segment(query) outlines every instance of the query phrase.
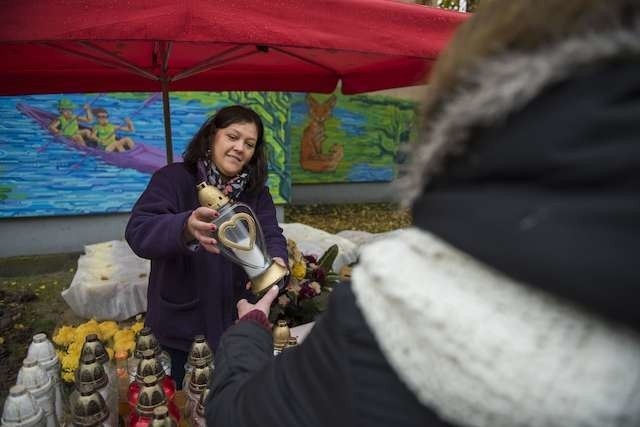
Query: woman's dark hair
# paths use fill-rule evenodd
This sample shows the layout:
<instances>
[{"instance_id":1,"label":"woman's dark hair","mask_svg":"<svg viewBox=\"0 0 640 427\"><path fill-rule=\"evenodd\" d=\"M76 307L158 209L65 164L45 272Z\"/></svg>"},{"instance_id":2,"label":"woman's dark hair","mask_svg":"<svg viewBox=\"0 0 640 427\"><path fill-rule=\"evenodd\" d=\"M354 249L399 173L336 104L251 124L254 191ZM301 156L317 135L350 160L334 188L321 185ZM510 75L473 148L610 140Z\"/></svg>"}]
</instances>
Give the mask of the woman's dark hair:
<instances>
[{"instance_id":1,"label":"woman's dark hair","mask_svg":"<svg viewBox=\"0 0 640 427\"><path fill-rule=\"evenodd\" d=\"M263 123L259 115L249 108L239 105L233 105L222 108L214 115L208 118L189 143L183 155L183 161L190 171L197 174L197 161L204 159L209 160L211 142L217 131L233 124L244 123L253 123L257 130L257 139L254 153L248 165L250 175L245 191L253 192L262 188L266 184L268 172Z\"/></svg>"}]
</instances>

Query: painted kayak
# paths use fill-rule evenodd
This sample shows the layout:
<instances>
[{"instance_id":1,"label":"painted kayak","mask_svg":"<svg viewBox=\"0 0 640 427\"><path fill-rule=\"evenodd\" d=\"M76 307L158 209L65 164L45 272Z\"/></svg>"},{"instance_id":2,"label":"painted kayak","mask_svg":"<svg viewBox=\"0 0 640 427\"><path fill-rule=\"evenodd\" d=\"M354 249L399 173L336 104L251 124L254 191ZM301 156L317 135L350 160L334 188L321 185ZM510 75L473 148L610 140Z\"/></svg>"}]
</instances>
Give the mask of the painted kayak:
<instances>
[{"instance_id":1,"label":"painted kayak","mask_svg":"<svg viewBox=\"0 0 640 427\"><path fill-rule=\"evenodd\" d=\"M57 135L50 135L57 142L62 143L72 148L101 159L106 163L123 168L131 168L144 173L152 173L166 164L166 154L164 150L142 144L136 142L133 149L121 152L107 152L102 149L89 146L83 146L79 145L69 138ZM22 103L18 103L15 108L38 123L41 127L47 131L50 123L60 115L45 110ZM81 128L90 128L83 124L79 124ZM179 157L173 161L182 161Z\"/></svg>"}]
</instances>

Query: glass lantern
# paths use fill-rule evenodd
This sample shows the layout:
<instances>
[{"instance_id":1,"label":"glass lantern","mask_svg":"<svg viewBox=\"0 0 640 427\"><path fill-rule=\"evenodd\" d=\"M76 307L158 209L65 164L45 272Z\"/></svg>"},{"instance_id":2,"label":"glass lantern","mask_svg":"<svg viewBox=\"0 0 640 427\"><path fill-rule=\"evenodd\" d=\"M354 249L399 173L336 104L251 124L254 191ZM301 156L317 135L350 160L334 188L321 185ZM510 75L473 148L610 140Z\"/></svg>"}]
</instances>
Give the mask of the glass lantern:
<instances>
[{"instance_id":1,"label":"glass lantern","mask_svg":"<svg viewBox=\"0 0 640 427\"><path fill-rule=\"evenodd\" d=\"M254 294L261 296L276 283L281 290L285 283L284 279L288 270L275 262L268 253L261 228L255 214L249 206L240 202L233 202L217 188L204 182L197 185L199 203L203 206L218 210L219 216L213 221L217 228L213 236L218 240L220 252L233 262L243 267L251 281L251 289Z\"/></svg>"}]
</instances>

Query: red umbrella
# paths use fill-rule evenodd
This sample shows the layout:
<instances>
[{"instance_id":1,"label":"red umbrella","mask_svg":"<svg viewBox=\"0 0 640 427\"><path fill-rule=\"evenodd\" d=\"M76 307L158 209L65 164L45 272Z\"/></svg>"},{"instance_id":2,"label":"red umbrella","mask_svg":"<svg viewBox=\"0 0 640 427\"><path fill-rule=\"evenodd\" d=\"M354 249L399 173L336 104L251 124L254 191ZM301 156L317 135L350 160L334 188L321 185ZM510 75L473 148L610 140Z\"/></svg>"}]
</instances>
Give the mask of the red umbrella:
<instances>
[{"instance_id":1,"label":"red umbrella","mask_svg":"<svg viewBox=\"0 0 640 427\"><path fill-rule=\"evenodd\" d=\"M0 55L3 59L0 75L0 95L71 92L148 91L162 90L164 102L168 161L172 159L168 90L210 91L243 90L333 92L340 80L342 93L350 94L423 83L431 65L466 15L422 6L386 0L137 0L8 0L0 2Z\"/></svg>"}]
</instances>

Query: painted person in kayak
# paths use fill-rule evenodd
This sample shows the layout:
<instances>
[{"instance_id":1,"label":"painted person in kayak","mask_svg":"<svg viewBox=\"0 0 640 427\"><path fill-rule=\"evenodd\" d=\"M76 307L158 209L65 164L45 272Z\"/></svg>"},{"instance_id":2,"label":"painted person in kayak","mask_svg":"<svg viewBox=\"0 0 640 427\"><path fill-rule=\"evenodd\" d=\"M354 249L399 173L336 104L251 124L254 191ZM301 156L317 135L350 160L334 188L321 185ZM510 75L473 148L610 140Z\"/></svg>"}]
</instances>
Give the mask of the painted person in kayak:
<instances>
[{"instance_id":1,"label":"painted person in kayak","mask_svg":"<svg viewBox=\"0 0 640 427\"><path fill-rule=\"evenodd\" d=\"M118 131L134 132L134 127L132 121L128 118L124 119L125 124L120 126L110 123L108 112L103 108L96 108L94 111L98 123L92 128L91 132L90 139L96 142L98 146L108 152L119 151L124 151L132 149L135 145L134 141L129 137L117 138L116 133Z\"/></svg>"},{"instance_id":2,"label":"painted person in kayak","mask_svg":"<svg viewBox=\"0 0 640 427\"><path fill-rule=\"evenodd\" d=\"M68 99L61 99L58 103L58 109L61 115L50 123L49 130L56 135L65 137L72 140L79 145L86 146L86 140L90 138L91 132L89 129L79 129L79 122L90 123L94 120L90 106L86 103L83 108L87 114L83 116L75 115L74 111L76 107L74 103Z\"/></svg>"}]
</instances>

